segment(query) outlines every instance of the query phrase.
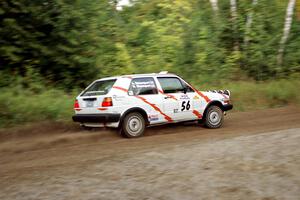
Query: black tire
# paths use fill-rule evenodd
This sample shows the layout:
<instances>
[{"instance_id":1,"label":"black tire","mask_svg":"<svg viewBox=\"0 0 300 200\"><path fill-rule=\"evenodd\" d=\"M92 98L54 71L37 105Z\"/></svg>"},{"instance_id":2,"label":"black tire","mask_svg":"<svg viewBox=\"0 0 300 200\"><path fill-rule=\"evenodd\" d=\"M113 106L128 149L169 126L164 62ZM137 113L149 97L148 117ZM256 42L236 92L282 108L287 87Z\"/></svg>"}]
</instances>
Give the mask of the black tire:
<instances>
[{"instance_id":1,"label":"black tire","mask_svg":"<svg viewBox=\"0 0 300 200\"><path fill-rule=\"evenodd\" d=\"M207 110L205 115L204 124L207 128L215 129L216 128L220 128L222 126L224 118L224 114L223 110L219 107L214 105L211 105Z\"/></svg>"},{"instance_id":2,"label":"black tire","mask_svg":"<svg viewBox=\"0 0 300 200\"><path fill-rule=\"evenodd\" d=\"M121 133L123 137L132 138L134 138L142 136L145 130L145 127L146 125L144 117L140 113L136 112L132 112L132 113L127 114L124 119L121 126Z\"/></svg>"}]
</instances>

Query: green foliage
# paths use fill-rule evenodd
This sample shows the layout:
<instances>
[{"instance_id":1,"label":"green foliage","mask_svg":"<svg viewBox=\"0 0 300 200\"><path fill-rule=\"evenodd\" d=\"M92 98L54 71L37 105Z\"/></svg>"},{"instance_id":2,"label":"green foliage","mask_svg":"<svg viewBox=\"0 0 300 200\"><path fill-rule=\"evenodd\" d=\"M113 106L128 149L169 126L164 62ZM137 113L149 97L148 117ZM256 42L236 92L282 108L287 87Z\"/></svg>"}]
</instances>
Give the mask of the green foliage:
<instances>
[{"instance_id":1,"label":"green foliage","mask_svg":"<svg viewBox=\"0 0 300 200\"><path fill-rule=\"evenodd\" d=\"M284 54L284 61L282 66L277 66L276 59L278 53L279 43L283 33L284 19L288 0L259 0L257 4L253 5L251 0L237 2L237 16L233 18L230 7L230 1L218 1L218 11L213 10L210 1L204 0L197 1L193 0L186 1L178 0L134 0L132 5L121 10L116 10L116 1L109 1L79 0L75 1L63 0L44 0L40 1L20 0L5 0L0 2L0 72L7 75L0 75L4 80L0 80L0 85L5 85L12 81L9 76L25 76L30 70L41 75L45 84L62 87L66 90L85 86L94 78L120 74L154 72L167 70L188 78L192 81L199 80L211 82L215 80L238 80L246 75L256 80L266 80L272 78L283 78L300 71L300 41L299 37L300 25L299 21L294 17L290 35ZM252 13L252 24L246 28L247 20ZM247 36L247 43L243 42Z\"/></svg>"},{"instance_id":2,"label":"green foliage","mask_svg":"<svg viewBox=\"0 0 300 200\"><path fill-rule=\"evenodd\" d=\"M253 105L263 105L267 107L292 102L299 102L299 98L296 94L300 83L289 78L300 73L300 21L294 15L290 32L283 56L283 64L277 65L278 50L283 31L288 0L258 0L255 6L252 0L237 1L237 12L235 18L231 12L230 1L218 1L218 11L214 10L209 0L132 0L132 5L119 10L115 9L118 0L42 0L38 1L26 0L1 0L0 5L0 92L1 99L0 117L5 123L31 121L42 119L60 119L70 115L71 101L70 96L63 93L83 88L95 78L123 74L157 72L165 70L178 74L190 82L200 86L222 86L226 82L228 88L233 90L237 108L244 111ZM249 26L249 16L252 16L252 22ZM247 83L251 80L260 81Z\"/></svg>"},{"instance_id":3,"label":"green foliage","mask_svg":"<svg viewBox=\"0 0 300 200\"><path fill-rule=\"evenodd\" d=\"M73 112L72 108L74 99L71 95L67 95L62 91L56 90L54 89L46 90L40 93L36 94L31 91L22 89L21 91L17 88L12 88L5 90L1 90L0 101L0 127L9 126L16 124L22 124L28 122L40 121L47 120L70 120L70 116L72 116Z\"/></svg>"},{"instance_id":4,"label":"green foliage","mask_svg":"<svg viewBox=\"0 0 300 200\"><path fill-rule=\"evenodd\" d=\"M297 91L299 90L300 86L300 82L299 78L294 78L290 79L285 79L275 80L264 82L245 81L229 82L224 82L219 85L204 85L198 88L211 89L230 89L231 93L232 93L231 98L234 105L234 110L239 111L258 110L256 109L271 108L280 106L295 105L300 105L300 95Z\"/></svg>"},{"instance_id":5,"label":"green foliage","mask_svg":"<svg viewBox=\"0 0 300 200\"><path fill-rule=\"evenodd\" d=\"M109 71L118 69L118 64L115 58L118 50L115 46L117 31L116 21L114 15L115 11L112 5L105 1L88 1L46 0L40 1L20 0L12 0L10 1L1 1L0 4L3 11L0 15L0 59L1 71L5 70L6 73L17 75L25 76L28 69L34 68L40 74L52 85L60 85L67 89L85 85L98 76L105 74L110 74Z\"/></svg>"},{"instance_id":6,"label":"green foliage","mask_svg":"<svg viewBox=\"0 0 300 200\"><path fill-rule=\"evenodd\" d=\"M74 97L78 94L79 90L74 90L67 94L61 89L50 87L41 84L43 81L41 77L32 69L28 69L26 76L24 78L18 77L13 80L15 81L8 86L0 88L0 127L4 127L13 125L18 124L23 124L28 122L32 122L48 120L58 120L69 121L73 113L73 109Z\"/></svg>"}]
</instances>

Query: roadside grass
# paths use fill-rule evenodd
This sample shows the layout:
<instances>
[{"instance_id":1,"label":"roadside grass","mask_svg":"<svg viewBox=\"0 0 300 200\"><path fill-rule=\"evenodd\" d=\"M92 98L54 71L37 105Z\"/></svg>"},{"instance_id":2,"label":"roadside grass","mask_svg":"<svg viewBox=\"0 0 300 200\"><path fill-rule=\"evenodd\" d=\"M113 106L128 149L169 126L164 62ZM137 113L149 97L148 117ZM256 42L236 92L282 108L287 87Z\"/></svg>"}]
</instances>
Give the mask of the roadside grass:
<instances>
[{"instance_id":1,"label":"roadside grass","mask_svg":"<svg viewBox=\"0 0 300 200\"><path fill-rule=\"evenodd\" d=\"M17 88L13 88L11 89L5 89L0 91L0 127L8 127L16 125L30 122L47 121L51 120L54 121L69 121L73 113L73 109L74 95L70 95L66 94L62 91L55 89L46 90L37 94L29 90L21 90Z\"/></svg>"},{"instance_id":2,"label":"roadside grass","mask_svg":"<svg viewBox=\"0 0 300 200\"><path fill-rule=\"evenodd\" d=\"M283 79L281 80L277 80L264 82L244 81L225 83L215 86L209 86L204 85L204 89L229 89L231 92L231 100L234 105L234 111L241 111L254 110L279 107L290 105L296 105L300 106L300 91L299 93L300 85L300 80L294 79Z\"/></svg>"},{"instance_id":3,"label":"roadside grass","mask_svg":"<svg viewBox=\"0 0 300 200\"><path fill-rule=\"evenodd\" d=\"M17 87L13 88L4 88L0 89L0 128L3 128L35 122L50 121L71 122L71 117L73 113L73 103L77 92L67 94L61 90L57 89L45 89L38 92L34 92L28 89L23 89ZM289 105L300 105L300 80L294 79L287 80L280 80L264 82L241 81L235 82L228 82L216 85L196 85L197 88L201 90L222 89L229 89L231 92L231 98L234 105L234 111L243 111L279 107Z\"/></svg>"}]
</instances>

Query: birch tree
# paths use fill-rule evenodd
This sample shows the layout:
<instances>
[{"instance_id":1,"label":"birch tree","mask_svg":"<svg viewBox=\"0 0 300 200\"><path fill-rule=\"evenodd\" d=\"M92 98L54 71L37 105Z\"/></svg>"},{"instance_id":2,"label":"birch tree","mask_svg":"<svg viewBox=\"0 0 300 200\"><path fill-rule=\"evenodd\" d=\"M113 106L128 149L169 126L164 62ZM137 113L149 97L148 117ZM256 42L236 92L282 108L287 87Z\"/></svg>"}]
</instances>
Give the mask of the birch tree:
<instances>
[{"instance_id":1,"label":"birch tree","mask_svg":"<svg viewBox=\"0 0 300 200\"><path fill-rule=\"evenodd\" d=\"M250 40L249 36L249 32L250 33L253 20L253 16L254 12L253 10L256 5L257 5L258 1L259 0L253 0L252 3L252 8L248 15L247 14L246 26L245 31L244 44L246 48L248 46L249 38Z\"/></svg>"},{"instance_id":2,"label":"birch tree","mask_svg":"<svg viewBox=\"0 0 300 200\"><path fill-rule=\"evenodd\" d=\"M290 31L292 23L296 0L289 0L288 6L287 7L285 21L284 25L283 34L279 44L279 47L277 59L277 63L280 67L282 65L283 59L283 54L285 49L285 45L289 36Z\"/></svg>"},{"instance_id":3,"label":"birch tree","mask_svg":"<svg viewBox=\"0 0 300 200\"><path fill-rule=\"evenodd\" d=\"M236 38L237 32L238 31L237 28L237 4L236 0L230 0L230 6L231 18L233 26L234 38L235 41L233 42L235 43L234 46L234 50L237 51L239 50L239 43Z\"/></svg>"},{"instance_id":4,"label":"birch tree","mask_svg":"<svg viewBox=\"0 0 300 200\"><path fill-rule=\"evenodd\" d=\"M218 0L210 0L210 1L213 11L218 12L219 8L218 10Z\"/></svg>"},{"instance_id":5,"label":"birch tree","mask_svg":"<svg viewBox=\"0 0 300 200\"><path fill-rule=\"evenodd\" d=\"M237 4L236 0L230 0L230 8L232 19L233 20L235 21L237 17Z\"/></svg>"}]
</instances>

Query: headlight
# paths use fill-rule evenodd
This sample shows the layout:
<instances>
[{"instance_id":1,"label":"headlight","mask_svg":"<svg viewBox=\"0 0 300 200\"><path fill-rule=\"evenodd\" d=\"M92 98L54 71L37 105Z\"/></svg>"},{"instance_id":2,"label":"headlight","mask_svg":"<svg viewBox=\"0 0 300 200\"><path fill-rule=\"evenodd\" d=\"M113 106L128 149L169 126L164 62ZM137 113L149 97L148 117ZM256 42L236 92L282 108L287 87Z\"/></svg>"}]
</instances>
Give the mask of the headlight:
<instances>
[{"instance_id":1,"label":"headlight","mask_svg":"<svg viewBox=\"0 0 300 200\"><path fill-rule=\"evenodd\" d=\"M224 98L220 100L226 104L229 104L230 103L230 99L228 98Z\"/></svg>"}]
</instances>

